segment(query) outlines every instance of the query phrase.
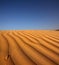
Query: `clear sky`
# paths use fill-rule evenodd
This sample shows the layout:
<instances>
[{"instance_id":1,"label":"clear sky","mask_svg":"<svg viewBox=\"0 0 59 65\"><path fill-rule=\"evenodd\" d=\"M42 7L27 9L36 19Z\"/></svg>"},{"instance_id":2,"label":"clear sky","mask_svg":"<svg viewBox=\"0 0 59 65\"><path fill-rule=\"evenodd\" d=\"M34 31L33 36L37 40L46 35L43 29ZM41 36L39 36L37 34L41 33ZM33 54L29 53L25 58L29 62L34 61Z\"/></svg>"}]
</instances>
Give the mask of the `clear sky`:
<instances>
[{"instance_id":1,"label":"clear sky","mask_svg":"<svg viewBox=\"0 0 59 65\"><path fill-rule=\"evenodd\" d=\"M42 29L59 29L59 0L0 0L0 30L24 30L39 29L39 30Z\"/></svg>"}]
</instances>

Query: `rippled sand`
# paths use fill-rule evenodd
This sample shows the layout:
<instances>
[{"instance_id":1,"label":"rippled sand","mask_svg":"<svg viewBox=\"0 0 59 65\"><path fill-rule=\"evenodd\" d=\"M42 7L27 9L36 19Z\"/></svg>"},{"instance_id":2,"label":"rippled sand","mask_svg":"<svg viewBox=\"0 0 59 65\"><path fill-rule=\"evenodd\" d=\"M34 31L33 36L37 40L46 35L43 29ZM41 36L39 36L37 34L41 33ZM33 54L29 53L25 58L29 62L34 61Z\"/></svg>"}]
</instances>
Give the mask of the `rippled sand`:
<instances>
[{"instance_id":1,"label":"rippled sand","mask_svg":"<svg viewBox=\"0 0 59 65\"><path fill-rule=\"evenodd\" d=\"M11 31L0 31L0 65L59 65L59 31L47 30L13 30L15 31L9 30Z\"/></svg>"}]
</instances>

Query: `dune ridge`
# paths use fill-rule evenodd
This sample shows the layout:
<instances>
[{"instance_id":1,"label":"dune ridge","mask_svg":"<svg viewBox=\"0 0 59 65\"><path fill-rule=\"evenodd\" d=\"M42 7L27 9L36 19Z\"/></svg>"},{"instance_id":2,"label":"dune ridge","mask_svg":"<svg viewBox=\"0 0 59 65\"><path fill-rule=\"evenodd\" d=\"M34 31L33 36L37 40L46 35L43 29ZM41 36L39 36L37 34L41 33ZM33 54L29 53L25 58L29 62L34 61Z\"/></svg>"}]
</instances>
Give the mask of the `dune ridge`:
<instances>
[{"instance_id":1,"label":"dune ridge","mask_svg":"<svg viewBox=\"0 0 59 65\"><path fill-rule=\"evenodd\" d=\"M49 30L9 30L11 31L8 30L6 31L0 31L0 65L59 65L59 31Z\"/></svg>"}]
</instances>

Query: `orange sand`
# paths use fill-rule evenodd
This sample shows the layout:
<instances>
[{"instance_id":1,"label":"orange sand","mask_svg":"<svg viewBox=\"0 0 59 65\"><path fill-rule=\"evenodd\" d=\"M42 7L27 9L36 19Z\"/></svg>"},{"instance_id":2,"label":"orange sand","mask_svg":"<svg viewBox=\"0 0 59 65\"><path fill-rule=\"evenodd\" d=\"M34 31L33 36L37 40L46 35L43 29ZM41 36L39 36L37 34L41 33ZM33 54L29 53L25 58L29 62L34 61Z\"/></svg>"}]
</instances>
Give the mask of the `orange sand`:
<instances>
[{"instance_id":1,"label":"orange sand","mask_svg":"<svg viewBox=\"0 0 59 65\"><path fill-rule=\"evenodd\" d=\"M19 30L21 31L17 30L13 30L15 31L9 30L11 31L0 31L0 65L59 65L59 31L49 30Z\"/></svg>"}]
</instances>

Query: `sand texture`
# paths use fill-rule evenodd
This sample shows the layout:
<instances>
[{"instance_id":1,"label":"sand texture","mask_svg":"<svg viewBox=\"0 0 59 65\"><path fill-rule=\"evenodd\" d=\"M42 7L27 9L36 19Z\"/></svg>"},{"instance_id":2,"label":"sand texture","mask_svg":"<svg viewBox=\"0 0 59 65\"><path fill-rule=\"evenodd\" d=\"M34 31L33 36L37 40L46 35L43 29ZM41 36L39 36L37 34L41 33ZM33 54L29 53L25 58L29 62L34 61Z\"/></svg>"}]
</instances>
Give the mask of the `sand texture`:
<instances>
[{"instance_id":1,"label":"sand texture","mask_svg":"<svg viewBox=\"0 0 59 65\"><path fill-rule=\"evenodd\" d=\"M49 30L10 30L6 31L0 31L0 65L59 65L59 31Z\"/></svg>"}]
</instances>

